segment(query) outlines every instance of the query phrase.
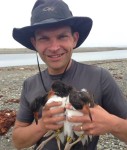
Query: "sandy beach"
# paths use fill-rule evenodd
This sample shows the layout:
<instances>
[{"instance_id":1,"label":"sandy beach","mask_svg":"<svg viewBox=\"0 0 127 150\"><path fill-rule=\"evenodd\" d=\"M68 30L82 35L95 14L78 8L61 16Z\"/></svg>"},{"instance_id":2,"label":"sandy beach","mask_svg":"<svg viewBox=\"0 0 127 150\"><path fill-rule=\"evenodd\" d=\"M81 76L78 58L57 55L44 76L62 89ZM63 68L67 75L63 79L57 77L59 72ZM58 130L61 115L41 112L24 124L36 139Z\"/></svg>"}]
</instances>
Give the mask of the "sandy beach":
<instances>
[{"instance_id":1,"label":"sandy beach","mask_svg":"<svg viewBox=\"0 0 127 150\"><path fill-rule=\"evenodd\" d=\"M3 110L8 109L13 110L16 112L18 109L19 103L19 99L22 87L23 82L26 78L35 74L39 71L38 70L37 66L22 66L18 67L6 67L0 68L0 110ZM121 60L99 61L95 61L89 62L88 61L87 64L97 65L101 67L103 67L109 70L113 76L123 92L126 97L127 97L127 59ZM98 146L98 150L107 149L112 149L117 150L122 149L120 150L125 150L127 149L127 145L123 142L120 141L116 138L109 134L110 135L105 135L101 136L99 142ZM12 133L13 125L6 134L0 136L0 144L1 150L16 150L13 146L11 137ZM41 70L42 70L46 67L45 65L41 65ZM85 62L81 62L83 63L87 63ZM31 149L33 148L28 148Z\"/></svg>"}]
</instances>

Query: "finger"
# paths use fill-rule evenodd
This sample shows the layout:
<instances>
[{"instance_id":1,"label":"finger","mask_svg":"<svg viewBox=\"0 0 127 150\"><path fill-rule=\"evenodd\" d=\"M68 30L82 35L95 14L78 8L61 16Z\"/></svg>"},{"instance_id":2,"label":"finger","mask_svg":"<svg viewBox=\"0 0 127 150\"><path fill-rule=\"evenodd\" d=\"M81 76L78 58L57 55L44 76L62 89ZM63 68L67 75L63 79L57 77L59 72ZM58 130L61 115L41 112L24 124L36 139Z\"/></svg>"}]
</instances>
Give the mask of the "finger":
<instances>
[{"instance_id":1,"label":"finger","mask_svg":"<svg viewBox=\"0 0 127 150\"><path fill-rule=\"evenodd\" d=\"M49 117L47 118L52 117L56 115L59 116L64 116L65 109L62 107L57 107L59 108L54 108L46 110L48 109L45 110L44 108L42 112L42 117Z\"/></svg>"},{"instance_id":2,"label":"finger","mask_svg":"<svg viewBox=\"0 0 127 150\"><path fill-rule=\"evenodd\" d=\"M84 123L89 122L87 123L91 122L91 121L88 114L84 114L83 116L73 116L68 118L68 121L75 123Z\"/></svg>"},{"instance_id":3,"label":"finger","mask_svg":"<svg viewBox=\"0 0 127 150\"><path fill-rule=\"evenodd\" d=\"M73 126L73 130L78 131L84 131L86 133L90 133L93 129L93 127L91 123L86 123L88 124L82 124L77 126Z\"/></svg>"},{"instance_id":4,"label":"finger","mask_svg":"<svg viewBox=\"0 0 127 150\"><path fill-rule=\"evenodd\" d=\"M48 111L49 114L52 115L52 116L61 114L62 116L62 114L65 115L63 114L65 111L64 107L59 107L57 108L53 108Z\"/></svg>"},{"instance_id":5,"label":"finger","mask_svg":"<svg viewBox=\"0 0 127 150\"><path fill-rule=\"evenodd\" d=\"M57 130L63 127L63 124L56 124L58 125L52 124L49 124L45 125L46 129L51 130Z\"/></svg>"},{"instance_id":6,"label":"finger","mask_svg":"<svg viewBox=\"0 0 127 150\"><path fill-rule=\"evenodd\" d=\"M84 131L84 129L83 125L79 125L77 126L73 126L73 130L76 131Z\"/></svg>"},{"instance_id":7,"label":"finger","mask_svg":"<svg viewBox=\"0 0 127 150\"><path fill-rule=\"evenodd\" d=\"M61 122L61 125L65 119L65 117L63 116L54 116L50 118L46 118L46 116L43 120L44 123L47 124L59 124L57 123Z\"/></svg>"}]
</instances>

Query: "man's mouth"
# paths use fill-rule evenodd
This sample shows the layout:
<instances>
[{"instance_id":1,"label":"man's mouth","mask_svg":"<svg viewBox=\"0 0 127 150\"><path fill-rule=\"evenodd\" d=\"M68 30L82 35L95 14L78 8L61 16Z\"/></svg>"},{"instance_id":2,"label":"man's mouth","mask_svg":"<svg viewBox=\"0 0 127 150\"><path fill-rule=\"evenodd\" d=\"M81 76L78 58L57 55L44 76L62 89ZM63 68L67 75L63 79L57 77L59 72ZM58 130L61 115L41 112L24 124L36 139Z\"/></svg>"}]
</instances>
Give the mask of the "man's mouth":
<instances>
[{"instance_id":1,"label":"man's mouth","mask_svg":"<svg viewBox=\"0 0 127 150\"><path fill-rule=\"evenodd\" d=\"M53 59L58 58L59 58L66 54L67 52L68 54L68 51L63 49L58 49L60 50L54 51L48 50L44 51L43 55L44 55L50 58L55 58Z\"/></svg>"},{"instance_id":2,"label":"man's mouth","mask_svg":"<svg viewBox=\"0 0 127 150\"><path fill-rule=\"evenodd\" d=\"M51 55L47 55L48 57L53 58L58 58L65 54L66 53L61 53L63 54L57 54L53 55L55 54Z\"/></svg>"}]
</instances>

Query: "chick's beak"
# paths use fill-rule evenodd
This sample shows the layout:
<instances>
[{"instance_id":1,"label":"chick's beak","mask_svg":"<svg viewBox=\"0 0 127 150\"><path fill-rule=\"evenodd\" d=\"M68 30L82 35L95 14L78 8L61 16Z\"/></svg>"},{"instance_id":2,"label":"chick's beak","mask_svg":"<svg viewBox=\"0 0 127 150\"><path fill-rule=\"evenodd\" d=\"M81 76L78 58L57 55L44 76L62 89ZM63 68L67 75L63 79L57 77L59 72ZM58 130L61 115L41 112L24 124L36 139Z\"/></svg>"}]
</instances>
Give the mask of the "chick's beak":
<instances>
[{"instance_id":1,"label":"chick's beak","mask_svg":"<svg viewBox=\"0 0 127 150\"><path fill-rule=\"evenodd\" d=\"M34 112L34 118L37 125L38 123L38 112Z\"/></svg>"},{"instance_id":2,"label":"chick's beak","mask_svg":"<svg viewBox=\"0 0 127 150\"><path fill-rule=\"evenodd\" d=\"M89 115L91 122L93 120L92 117L90 110L90 108L88 104L84 105L84 108L83 108L86 112L87 110L87 112Z\"/></svg>"},{"instance_id":3,"label":"chick's beak","mask_svg":"<svg viewBox=\"0 0 127 150\"><path fill-rule=\"evenodd\" d=\"M50 90L48 94L48 99L49 99L56 94L55 93L53 90Z\"/></svg>"}]
</instances>

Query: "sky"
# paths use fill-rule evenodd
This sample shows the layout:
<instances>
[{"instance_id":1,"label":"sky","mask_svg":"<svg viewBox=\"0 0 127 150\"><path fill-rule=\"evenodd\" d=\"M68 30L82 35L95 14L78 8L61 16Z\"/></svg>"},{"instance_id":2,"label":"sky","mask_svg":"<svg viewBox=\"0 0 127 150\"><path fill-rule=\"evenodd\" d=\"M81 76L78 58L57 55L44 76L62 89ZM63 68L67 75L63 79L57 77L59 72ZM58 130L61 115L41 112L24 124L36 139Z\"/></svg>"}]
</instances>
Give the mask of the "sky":
<instances>
[{"instance_id":1,"label":"sky","mask_svg":"<svg viewBox=\"0 0 127 150\"><path fill-rule=\"evenodd\" d=\"M83 47L101 47L105 46L112 47L127 47L127 0L64 0L69 6L74 16L86 16L92 18L93 22L93 26L91 31L88 37L85 42L80 46ZM14 27L19 28L24 27L30 25L30 22L31 10L36 0L0 0L0 48L23 48L23 46L14 40L12 36L12 31Z\"/></svg>"}]
</instances>

